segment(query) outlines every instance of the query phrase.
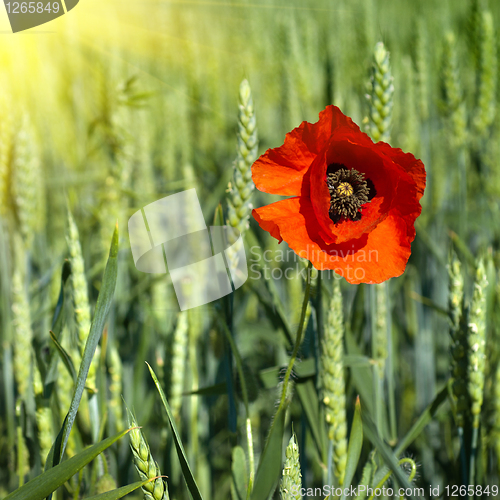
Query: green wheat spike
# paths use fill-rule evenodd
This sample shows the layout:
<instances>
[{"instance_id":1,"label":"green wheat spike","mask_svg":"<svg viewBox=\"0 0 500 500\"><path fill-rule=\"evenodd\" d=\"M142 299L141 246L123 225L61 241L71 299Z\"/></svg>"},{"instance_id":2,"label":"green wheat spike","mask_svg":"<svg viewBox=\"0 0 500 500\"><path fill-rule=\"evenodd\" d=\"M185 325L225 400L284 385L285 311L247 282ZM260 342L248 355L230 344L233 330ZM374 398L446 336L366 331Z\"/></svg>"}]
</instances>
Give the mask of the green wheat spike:
<instances>
[{"instance_id":1,"label":"green wheat spike","mask_svg":"<svg viewBox=\"0 0 500 500\"><path fill-rule=\"evenodd\" d=\"M486 7L486 0L470 0L469 12L467 14L467 34L468 42L472 57L475 67L479 67L480 63L480 55L481 47L480 49L481 35L481 21L482 13Z\"/></svg>"},{"instance_id":2,"label":"green wheat spike","mask_svg":"<svg viewBox=\"0 0 500 500\"><path fill-rule=\"evenodd\" d=\"M133 161L137 140L129 134L132 118L130 109L122 106L114 110L110 118L110 126L111 130L109 139L112 152L106 159L106 165L107 175L104 181L104 188L101 192L101 202L99 208L99 218L101 226L101 250L105 256L108 246L110 228L118 221L122 221L124 216L125 204L123 192L129 189L132 176ZM122 292L119 287L117 293Z\"/></svg>"},{"instance_id":3,"label":"green wheat spike","mask_svg":"<svg viewBox=\"0 0 500 500\"><path fill-rule=\"evenodd\" d=\"M417 32L415 45L416 49L415 59L416 67L417 86L418 96L418 105L421 121L427 120L429 116L429 79L428 34L424 19L419 19L417 22Z\"/></svg>"},{"instance_id":4,"label":"green wheat spike","mask_svg":"<svg viewBox=\"0 0 500 500\"><path fill-rule=\"evenodd\" d=\"M475 281L467 325L468 358L468 390L471 403L472 423L474 428L479 428L481 408L483 403L483 397L485 370L486 319L486 288L488 284L483 259L480 259L477 265Z\"/></svg>"},{"instance_id":5,"label":"green wheat spike","mask_svg":"<svg viewBox=\"0 0 500 500\"><path fill-rule=\"evenodd\" d=\"M12 113L11 107L8 102L6 96L2 95L0 102L0 215L6 216L10 209L10 177L12 165L11 164L13 151L14 139Z\"/></svg>"},{"instance_id":6,"label":"green wheat spike","mask_svg":"<svg viewBox=\"0 0 500 500\"><path fill-rule=\"evenodd\" d=\"M172 359L171 386L170 402L173 414L177 421L179 419L182 401L182 395L184 384L188 343L188 316L187 311L183 311L178 314L176 327L174 332L172 346L173 346Z\"/></svg>"},{"instance_id":7,"label":"green wheat spike","mask_svg":"<svg viewBox=\"0 0 500 500\"><path fill-rule=\"evenodd\" d=\"M43 191L43 181L40 162L31 125L27 116L25 116L21 127L15 139L14 154L12 162L12 189L16 213L19 223L19 229L27 249L31 248L34 233L44 225L44 203L42 203Z\"/></svg>"},{"instance_id":8,"label":"green wheat spike","mask_svg":"<svg viewBox=\"0 0 500 500\"><path fill-rule=\"evenodd\" d=\"M142 487L145 500L169 500L169 496L167 486L164 480L160 477L161 473L158 465L151 454L149 446L141 430L137 427L137 423L132 413L128 410L128 417L129 427L136 427L129 432L131 447L136 468L142 481L149 479L157 478Z\"/></svg>"},{"instance_id":9,"label":"green wheat spike","mask_svg":"<svg viewBox=\"0 0 500 500\"><path fill-rule=\"evenodd\" d=\"M83 353L90 330L91 321L88 294L88 286L85 274L85 268L79 236L78 229L69 209L68 210L68 229L67 242L69 250L69 259L71 266L71 278L77 334L78 347L80 351L80 359ZM89 370L86 384L92 389L96 390L96 374L100 349L98 346Z\"/></svg>"},{"instance_id":10,"label":"green wheat spike","mask_svg":"<svg viewBox=\"0 0 500 500\"><path fill-rule=\"evenodd\" d=\"M23 431L21 416L23 404L19 398L16 402L15 410L16 422L17 446L17 471L19 479L19 486L22 486L24 482L24 478L29 472L30 466L29 462L30 454Z\"/></svg>"},{"instance_id":11,"label":"green wheat spike","mask_svg":"<svg viewBox=\"0 0 500 500\"><path fill-rule=\"evenodd\" d=\"M299 458L299 450L295 434L293 434L286 449L285 454L286 457L284 467L282 473L282 477L280 487L281 500L297 500L301 499L300 490L302 486L302 477Z\"/></svg>"},{"instance_id":12,"label":"green wheat spike","mask_svg":"<svg viewBox=\"0 0 500 500\"><path fill-rule=\"evenodd\" d=\"M448 127L451 147L460 147L465 145L466 141L467 123L466 110L461 85L461 81L458 66L458 60L455 36L449 32L445 37L441 70L441 76L443 99L443 108L448 121Z\"/></svg>"},{"instance_id":13,"label":"green wheat spike","mask_svg":"<svg viewBox=\"0 0 500 500\"><path fill-rule=\"evenodd\" d=\"M416 76L411 58L408 56L403 58L402 62L403 72L403 78L402 87L404 90L404 139L404 149L407 151L416 152L419 147L419 132L418 127L419 119L417 111L416 88L415 82Z\"/></svg>"},{"instance_id":14,"label":"green wheat spike","mask_svg":"<svg viewBox=\"0 0 500 500\"><path fill-rule=\"evenodd\" d=\"M41 465L44 467L48 455L52 446L53 440L52 417L52 413L50 407L43 405L42 401L44 401L43 392L43 386L40 371L36 365L36 361L33 360L34 373L33 376L33 386L35 398L37 402L36 417L40 450Z\"/></svg>"},{"instance_id":15,"label":"green wheat spike","mask_svg":"<svg viewBox=\"0 0 500 500\"><path fill-rule=\"evenodd\" d=\"M247 80L242 80L239 91L239 104L237 142L237 155L233 165L233 178L228 189L227 202L228 213L226 222L243 234L248 227L248 221L252 209L251 200L252 194L255 187L252 178L251 166L257 158L258 144L258 139L254 106L250 86Z\"/></svg>"},{"instance_id":16,"label":"green wheat spike","mask_svg":"<svg viewBox=\"0 0 500 500\"><path fill-rule=\"evenodd\" d=\"M375 143L379 141L389 142L391 130L394 87L389 58L389 53L382 42L378 42L375 47L372 74L370 82L370 92L368 96L369 106L368 127L368 131Z\"/></svg>"},{"instance_id":17,"label":"green wheat spike","mask_svg":"<svg viewBox=\"0 0 500 500\"><path fill-rule=\"evenodd\" d=\"M456 401L456 423L458 427L463 427L466 413L468 409L467 370L467 338L464 325L465 318L463 317L464 281L460 262L454 252L450 255L450 261L448 265L449 284L448 311L450 322L451 350L451 371L453 379L452 391Z\"/></svg>"},{"instance_id":18,"label":"green wheat spike","mask_svg":"<svg viewBox=\"0 0 500 500\"><path fill-rule=\"evenodd\" d=\"M382 284L375 285L376 303L375 334L373 358L377 362L380 378L384 379L385 366L388 355L387 321L387 307L386 284L382 282Z\"/></svg>"},{"instance_id":19,"label":"green wheat spike","mask_svg":"<svg viewBox=\"0 0 500 500\"><path fill-rule=\"evenodd\" d=\"M109 358L109 372L110 376L109 391L110 395L109 404L110 409L114 417L115 423L115 427L119 429L123 428L122 394L123 392L122 381L123 371L122 362L117 348L114 344L112 344L108 353Z\"/></svg>"},{"instance_id":20,"label":"green wheat spike","mask_svg":"<svg viewBox=\"0 0 500 500\"><path fill-rule=\"evenodd\" d=\"M33 335L31 320L29 301L21 270L17 267L15 268L12 280L12 306L14 333L13 337L14 359L14 374L20 399L26 401L31 378L32 345Z\"/></svg>"},{"instance_id":21,"label":"green wheat spike","mask_svg":"<svg viewBox=\"0 0 500 500\"><path fill-rule=\"evenodd\" d=\"M496 106L497 63L496 40L492 14L488 11L481 12L480 30L479 75L478 101L473 122L475 130L479 136L483 136L487 129L493 122L495 116Z\"/></svg>"},{"instance_id":22,"label":"green wheat spike","mask_svg":"<svg viewBox=\"0 0 500 500\"><path fill-rule=\"evenodd\" d=\"M344 354L343 339L344 327L342 297L338 280L334 280L333 293L327 317L323 341L321 347L322 351L321 360L322 371L321 376L323 388L323 402L325 406L325 414L328 427L328 438L333 441L334 453L334 471L339 480L339 484L343 484L347 459L347 439L346 406L344 372L343 360Z\"/></svg>"}]
</instances>

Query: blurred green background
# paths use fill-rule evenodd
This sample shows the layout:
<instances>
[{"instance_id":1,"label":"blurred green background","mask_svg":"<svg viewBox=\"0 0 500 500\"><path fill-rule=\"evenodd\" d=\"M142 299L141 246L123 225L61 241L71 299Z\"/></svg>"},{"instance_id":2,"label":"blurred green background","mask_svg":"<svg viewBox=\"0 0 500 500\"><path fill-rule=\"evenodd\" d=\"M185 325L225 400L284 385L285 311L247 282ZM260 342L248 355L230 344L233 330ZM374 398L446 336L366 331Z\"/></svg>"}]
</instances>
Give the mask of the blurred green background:
<instances>
[{"instance_id":1,"label":"blurred green background","mask_svg":"<svg viewBox=\"0 0 500 500\"><path fill-rule=\"evenodd\" d=\"M59 296L63 263L79 237L84 266L78 290L67 284L61 342L66 351L78 353L82 321L72 296L86 294L93 312L116 220L120 230L118 282L108 324L95 359L97 406L84 402L71 436L69 455L127 426L124 402L132 409L162 473L167 475L171 499L189 499L166 418L145 361L154 368L173 407L189 460L204 498L231 498L231 451L237 444L246 449L245 413L237 373L217 318L228 304L220 301L190 311L185 331L178 327L179 309L169 278L138 272L134 266L127 237L127 219L144 205L181 190L196 187L206 221L211 225L218 205L224 206L236 151L239 84L246 78L252 90L259 140L259 153L282 144L285 134L304 120L314 122L327 104L335 104L363 128L366 121L374 46L381 40L389 51L394 87L391 145L412 153L426 164L428 183L406 274L387 283L388 367L382 376L383 440L394 447L449 379L451 362L448 314L448 262L451 247L457 253L465 279L466 305L471 297L476 258L483 257L489 285L484 288L487 353L476 476L479 484L499 484L500 400L498 393L498 287L500 114L497 110L500 3L475 0L400 2L386 0L246 1L140 1L82 0L75 10L50 23L16 35L9 34L7 15L2 16L2 43L0 47L0 276L1 280L0 497L41 472L44 461L41 425L54 440L71 401L72 381L62 361L51 400L40 403L38 381L55 349L49 335ZM297 329L304 285L302 278L254 280L233 294L232 327L247 379L256 465L262 452L276 406L278 373L288 362L291 346L286 336ZM418 463L417 486L461 484L459 441L452 407L447 400L425 428L404 452ZM300 355L307 369L295 382L309 383L319 426L323 428L319 358L321 331L332 288L331 280L314 278L312 309ZM342 282L347 355L376 358L370 347L375 307L370 285L351 286ZM84 471L79 491L77 477L58 491L58 498L90 497L106 471L119 486L138 480L126 437ZM318 486L328 481L326 458L314 438L304 400L294 396L286 422L284 443L289 441L292 421L300 447L303 485ZM348 427L357 394L372 402L374 381L364 361L345 370ZM252 244L273 251L285 248L259 229L252 218L245 242L250 266ZM253 204L258 207L279 198L254 191ZM290 262L268 262L270 269L304 266L289 255ZM361 462L365 462L373 445L365 438ZM181 395L202 387L210 388L204 396ZM68 228L68 206L80 235ZM233 378L234 392L224 386L228 375ZM36 415L46 407L44 425Z\"/></svg>"}]
</instances>

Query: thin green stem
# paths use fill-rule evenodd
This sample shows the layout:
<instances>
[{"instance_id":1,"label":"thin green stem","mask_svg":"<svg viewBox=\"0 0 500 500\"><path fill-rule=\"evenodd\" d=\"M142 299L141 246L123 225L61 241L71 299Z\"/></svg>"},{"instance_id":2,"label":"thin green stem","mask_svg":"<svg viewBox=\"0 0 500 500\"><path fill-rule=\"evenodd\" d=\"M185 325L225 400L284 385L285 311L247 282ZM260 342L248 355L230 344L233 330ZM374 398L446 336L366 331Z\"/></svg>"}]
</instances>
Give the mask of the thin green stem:
<instances>
[{"instance_id":1,"label":"thin green stem","mask_svg":"<svg viewBox=\"0 0 500 500\"><path fill-rule=\"evenodd\" d=\"M247 493L247 500L249 500L253 487L255 472L254 456L253 443L253 437L251 424L251 420L247 416L246 423L246 429L247 441L249 460L249 479Z\"/></svg>"},{"instance_id":2,"label":"thin green stem","mask_svg":"<svg viewBox=\"0 0 500 500\"><path fill-rule=\"evenodd\" d=\"M191 460L197 467L198 463L199 447L198 418L198 396L191 396L190 419L190 446ZM198 365L196 355L196 338L190 331L189 340L189 361L191 369L191 390L194 391L198 390L199 386L199 382Z\"/></svg>"},{"instance_id":3,"label":"thin green stem","mask_svg":"<svg viewBox=\"0 0 500 500\"><path fill-rule=\"evenodd\" d=\"M397 441L397 423L395 397L394 368L394 360L395 362L392 334L392 319L389 288L389 282L385 282L384 293L386 294L387 312L387 347L388 356L387 363L387 388L389 413L390 437L391 445L395 445Z\"/></svg>"},{"instance_id":4,"label":"thin green stem","mask_svg":"<svg viewBox=\"0 0 500 500\"><path fill-rule=\"evenodd\" d=\"M73 500L78 500L80 496L80 491L83 478L83 469L81 469L78 474L78 478L75 490L74 489Z\"/></svg>"},{"instance_id":5,"label":"thin green stem","mask_svg":"<svg viewBox=\"0 0 500 500\"><path fill-rule=\"evenodd\" d=\"M246 415L246 431L249 465L249 482L247 492L247 498L249 498L253 487L254 475L254 468L255 470L254 462L253 439L249 410L248 393L246 383L244 376L242 360L236 345L226 322L221 319L222 328L229 343L234 356L238 373Z\"/></svg>"},{"instance_id":6,"label":"thin green stem","mask_svg":"<svg viewBox=\"0 0 500 500\"><path fill-rule=\"evenodd\" d=\"M241 389L242 393L242 397L244 404L247 418L249 418L249 412L248 395L243 369L242 360L231 333L227 324L224 320L221 320L221 325L227 340L229 343L232 351L235 358L238 375L240 379Z\"/></svg>"},{"instance_id":7,"label":"thin green stem","mask_svg":"<svg viewBox=\"0 0 500 500\"><path fill-rule=\"evenodd\" d=\"M466 154L465 147L460 147L458 154L458 160L459 182L459 193L460 215L459 226L458 231L461 238L465 240L466 236L467 226L467 175Z\"/></svg>"},{"instance_id":8,"label":"thin green stem","mask_svg":"<svg viewBox=\"0 0 500 500\"><path fill-rule=\"evenodd\" d=\"M467 472L467 462L465 446L464 433L463 427L459 426L458 429L458 433L460 444L460 458L462 474L462 485L468 485Z\"/></svg>"},{"instance_id":9,"label":"thin green stem","mask_svg":"<svg viewBox=\"0 0 500 500\"><path fill-rule=\"evenodd\" d=\"M16 404L17 427L17 466L19 482L19 489L24 483L24 470L25 466L24 461L25 446L24 441L22 429L21 418L21 403L19 399Z\"/></svg>"},{"instance_id":10,"label":"thin green stem","mask_svg":"<svg viewBox=\"0 0 500 500\"><path fill-rule=\"evenodd\" d=\"M284 407L286 400L287 389L290 376L299 350L301 344L304 327L304 322L310 295L311 281L311 274L312 264L310 261L307 268L307 278L304 299L297 333L294 347L283 382L283 389L278 411Z\"/></svg>"},{"instance_id":11,"label":"thin green stem","mask_svg":"<svg viewBox=\"0 0 500 500\"><path fill-rule=\"evenodd\" d=\"M474 426L472 430L472 435L471 452L470 456L469 477L468 484L475 485L475 474L476 462L477 448L479 431L479 427ZM473 494L470 498L474 498Z\"/></svg>"},{"instance_id":12,"label":"thin green stem","mask_svg":"<svg viewBox=\"0 0 500 500\"><path fill-rule=\"evenodd\" d=\"M327 480L326 484L330 484L329 485L333 484L334 477L333 470L333 440L329 440L328 448L327 463Z\"/></svg>"},{"instance_id":13,"label":"thin green stem","mask_svg":"<svg viewBox=\"0 0 500 500\"><path fill-rule=\"evenodd\" d=\"M410 457L406 457L398 461L398 465L402 466L400 465L407 463L411 464L411 471L408 480L411 484L416 474L416 464ZM390 477L394 473L390 469L383 477L379 482L373 489L373 493L368 500L373 500L377 489L381 489L383 485Z\"/></svg>"},{"instance_id":14,"label":"thin green stem","mask_svg":"<svg viewBox=\"0 0 500 500\"><path fill-rule=\"evenodd\" d=\"M375 362L373 366L373 392L374 398L375 418L376 428L380 437L382 434L382 412L383 390L383 381L380 376L380 368L379 366L380 360L376 359L377 346L376 321L377 308L376 299L376 290L374 286L370 286L369 291L369 302L372 345L372 356Z\"/></svg>"}]
</instances>

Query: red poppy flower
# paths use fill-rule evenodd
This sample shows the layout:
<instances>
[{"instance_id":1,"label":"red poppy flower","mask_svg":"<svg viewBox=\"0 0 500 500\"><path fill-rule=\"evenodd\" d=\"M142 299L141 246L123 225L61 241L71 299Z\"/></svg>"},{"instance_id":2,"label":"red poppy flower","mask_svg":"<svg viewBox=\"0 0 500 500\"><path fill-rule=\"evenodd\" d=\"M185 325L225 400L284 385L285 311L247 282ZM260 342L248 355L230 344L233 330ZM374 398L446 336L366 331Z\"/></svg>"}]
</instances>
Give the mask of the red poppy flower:
<instances>
[{"instance_id":1,"label":"red poppy flower","mask_svg":"<svg viewBox=\"0 0 500 500\"><path fill-rule=\"evenodd\" d=\"M298 255L307 259L319 270L331 269L351 283L379 283L403 273L411 252L411 243L415 237L414 222L421 212L420 200L424 192L426 175L423 163L411 155L382 142L375 143L335 106L329 106L319 114L319 121L314 124L305 122L287 134L283 146L266 151L252 166L252 176L257 189L269 193L293 197L253 210L253 215L261 227L281 242L285 240Z\"/></svg>"}]
</instances>

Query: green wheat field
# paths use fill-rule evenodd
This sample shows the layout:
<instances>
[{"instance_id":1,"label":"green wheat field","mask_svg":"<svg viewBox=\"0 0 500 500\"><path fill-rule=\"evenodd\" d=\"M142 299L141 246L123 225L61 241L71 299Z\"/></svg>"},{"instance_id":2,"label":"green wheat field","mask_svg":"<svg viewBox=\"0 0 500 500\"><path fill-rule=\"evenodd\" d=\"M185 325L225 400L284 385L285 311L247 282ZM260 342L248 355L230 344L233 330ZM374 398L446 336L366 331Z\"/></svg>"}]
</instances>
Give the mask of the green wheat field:
<instances>
[{"instance_id":1,"label":"green wheat field","mask_svg":"<svg viewBox=\"0 0 500 500\"><path fill-rule=\"evenodd\" d=\"M51 23L12 36L6 15L1 14L0 84L0 498L8 500L78 499L215 500L320 499L377 498L500 498L500 76L500 4L495 0L258 0L150 0L146 1L82 0L74 10ZM285 134L305 120L313 123L328 104L335 104L375 140L381 138L424 161L428 179L410 259L403 275L378 285L351 285L327 272L308 272L309 264L258 227L249 210L281 199L255 190L249 168L261 153L283 144ZM249 273L247 282L232 294L202 306L181 312L169 274L148 274L135 269L128 234L128 218L150 202L195 187L207 225L229 224L243 232Z\"/></svg>"}]
</instances>

